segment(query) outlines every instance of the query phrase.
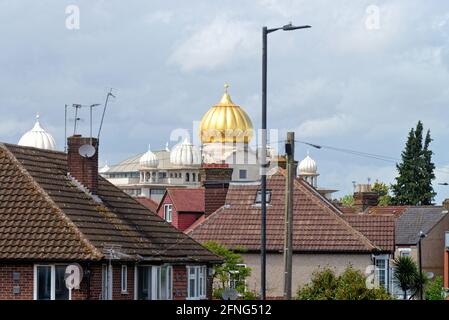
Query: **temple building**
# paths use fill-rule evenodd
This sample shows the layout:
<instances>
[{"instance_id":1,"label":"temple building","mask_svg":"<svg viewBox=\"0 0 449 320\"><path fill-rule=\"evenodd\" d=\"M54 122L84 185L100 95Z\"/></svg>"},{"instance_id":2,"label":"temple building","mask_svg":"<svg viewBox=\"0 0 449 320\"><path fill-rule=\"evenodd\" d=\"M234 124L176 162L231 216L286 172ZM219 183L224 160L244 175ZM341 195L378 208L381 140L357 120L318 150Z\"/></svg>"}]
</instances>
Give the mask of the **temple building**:
<instances>
[{"instance_id":1,"label":"temple building","mask_svg":"<svg viewBox=\"0 0 449 320\"><path fill-rule=\"evenodd\" d=\"M248 146L254 135L254 130L250 117L242 108L233 102L228 91L229 86L225 83L225 91L220 101L206 112L202 118L200 125L199 135L202 145L198 146L193 145L187 138L177 144L170 150L167 145L164 150L153 151L149 148L146 152L135 155L115 165L100 168L100 174L129 194L136 197L144 197L160 201L167 187L196 188L200 186L200 170L202 165L218 165L233 168L232 181L253 181L259 179L259 166L257 162L257 151Z\"/></svg>"}]
</instances>

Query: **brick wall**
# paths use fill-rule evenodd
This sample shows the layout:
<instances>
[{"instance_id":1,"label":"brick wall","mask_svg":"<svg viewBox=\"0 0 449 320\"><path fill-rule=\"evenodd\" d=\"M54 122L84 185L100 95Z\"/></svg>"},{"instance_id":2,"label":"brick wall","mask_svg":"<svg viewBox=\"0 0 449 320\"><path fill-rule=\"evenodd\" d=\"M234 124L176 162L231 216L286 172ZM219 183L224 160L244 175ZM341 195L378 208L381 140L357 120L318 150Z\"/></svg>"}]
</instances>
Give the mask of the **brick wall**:
<instances>
[{"instance_id":1,"label":"brick wall","mask_svg":"<svg viewBox=\"0 0 449 320\"><path fill-rule=\"evenodd\" d=\"M173 299L176 300L185 300L187 296L187 269L185 265L177 265L173 266Z\"/></svg>"},{"instance_id":2,"label":"brick wall","mask_svg":"<svg viewBox=\"0 0 449 320\"><path fill-rule=\"evenodd\" d=\"M33 265L14 265L0 264L0 300L33 300ZM18 281L13 279L14 273L17 273L18 277ZM14 294L14 287L20 292Z\"/></svg>"},{"instance_id":3,"label":"brick wall","mask_svg":"<svg viewBox=\"0 0 449 320\"><path fill-rule=\"evenodd\" d=\"M31 264L0 264L0 300L33 300L34 272L34 266ZM82 265L83 271L90 271L90 275L85 274L79 288L81 289L72 291L72 300L100 300L102 297L102 267L100 264L88 265ZM133 264L129 264L127 269L128 281L128 293L121 293L121 264L113 265L113 300L134 300L134 283L135 269ZM173 300L184 300L187 296L187 269L185 265L173 265ZM211 281L208 281L207 290L207 296L211 298ZM19 273L18 280L14 280L14 273ZM14 287L19 288L18 293L14 293Z\"/></svg>"},{"instance_id":4,"label":"brick wall","mask_svg":"<svg viewBox=\"0 0 449 320\"><path fill-rule=\"evenodd\" d=\"M225 204L226 197L229 186L229 183L232 179L232 173L233 169L222 165L216 164L210 164L207 166L203 166L200 171L201 177L201 183L205 190L205 194L204 198L205 204L205 214L206 216L214 212Z\"/></svg>"}]
</instances>

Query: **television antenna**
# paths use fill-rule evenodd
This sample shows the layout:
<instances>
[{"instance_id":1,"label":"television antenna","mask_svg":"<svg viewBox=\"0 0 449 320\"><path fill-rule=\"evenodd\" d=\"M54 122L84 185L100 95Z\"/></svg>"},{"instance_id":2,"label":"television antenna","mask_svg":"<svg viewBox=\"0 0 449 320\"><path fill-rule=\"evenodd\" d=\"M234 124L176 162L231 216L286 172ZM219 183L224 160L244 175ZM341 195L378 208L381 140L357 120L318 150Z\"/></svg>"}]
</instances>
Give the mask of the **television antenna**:
<instances>
[{"instance_id":1,"label":"television antenna","mask_svg":"<svg viewBox=\"0 0 449 320\"><path fill-rule=\"evenodd\" d=\"M102 115L98 132L97 139L99 140L102 127L104 119L105 114L109 100L110 97L115 98L117 97L111 92L115 89L111 88L110 89L108 93L107 93L104 106Z\"/></svg>"}]
</instances>

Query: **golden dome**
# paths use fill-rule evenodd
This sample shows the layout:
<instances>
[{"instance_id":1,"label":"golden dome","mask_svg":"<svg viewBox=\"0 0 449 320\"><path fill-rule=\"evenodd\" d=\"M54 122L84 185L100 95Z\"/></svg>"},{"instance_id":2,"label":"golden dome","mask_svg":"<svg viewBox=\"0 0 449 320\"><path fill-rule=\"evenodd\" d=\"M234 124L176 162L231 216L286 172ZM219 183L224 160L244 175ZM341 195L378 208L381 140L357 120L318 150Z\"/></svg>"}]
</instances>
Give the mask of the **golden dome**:
<instances>
[{"instance_id":1,"label":"golden dome","mask_svg":"<svg viewBox=\"0 0 449 320\"><path fill-rule=\"evenodd\" d=\"M228 91L229 85L225 84L225 91L219 103L211 108L207 112L203 117L200 124L200 137L203 144L206 143L219 142L223 143L228 142L243 142L248 143L253 136L253 125L247 113L239 106L232 101Z\"/></svg>"}]
</instances>

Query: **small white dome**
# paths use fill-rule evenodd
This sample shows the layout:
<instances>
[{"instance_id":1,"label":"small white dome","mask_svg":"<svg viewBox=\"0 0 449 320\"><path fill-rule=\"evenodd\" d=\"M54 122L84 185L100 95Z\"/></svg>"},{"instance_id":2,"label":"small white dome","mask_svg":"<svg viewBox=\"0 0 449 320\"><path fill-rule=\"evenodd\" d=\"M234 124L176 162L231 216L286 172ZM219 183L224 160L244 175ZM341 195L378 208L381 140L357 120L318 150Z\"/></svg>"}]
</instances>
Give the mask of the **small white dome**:
<instances>
[{"instance_id":1,"label":"small white dome","mask_svg":"<svg viewBox=\"0 0 449 320\"><path fill-rule=\"evenodd\" d=\"M18 145L24 146L28 146L43 149L52 150L56 150L56 144L54 139L52 135L43 128L41 126L39 120L39 114L36 117L36 122L33 128L22 136L18 143Z\"/></svg>"},{"instance_id":2,"label":"small white dome","mask_svg":"<svg viewBox=\"0 0 449 320\"><path fill-rule=\"evenodd\" d=\"M187 137L182 143L178 143L170 152L170 162L175 165L184 166L201 165L201 153L199 149L188 141Z\"/></svg>"},{"instance_id":3,"label":"small white dome","mask_svg":"<svg viewBox=\"0 0 449 320\"><path fill-rule=\"evenodd\" d=\"M317 172L317 165L315 161L307 154L307 156L299 163L298 170L300 175L303 174L316 174Z\"/></svg>"},{"instance_id":4,"label":"small white dome","mask_svg":"<svg viewBox=\"0 0 449 320\"><path fill-rule=\"evenodd\" d=\"M108 172L110 169L110 168L107 163L100 169L99 168L99 172L100 174Z\"/></svg>"},{"instance_id":5,"label":"small white dome","mask_svg":"<svg viewBox=\"0 0 449 320\"><path fill-rule=\"evenodd\" d=\"M140 157L139 163L141 167L150 168L155 168L158 166L159 162L158 158L157 157L151 150L149 145L148 151Z\"/></svg>"}]
</instances>

